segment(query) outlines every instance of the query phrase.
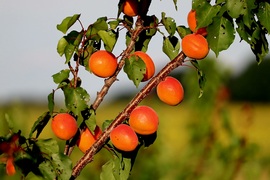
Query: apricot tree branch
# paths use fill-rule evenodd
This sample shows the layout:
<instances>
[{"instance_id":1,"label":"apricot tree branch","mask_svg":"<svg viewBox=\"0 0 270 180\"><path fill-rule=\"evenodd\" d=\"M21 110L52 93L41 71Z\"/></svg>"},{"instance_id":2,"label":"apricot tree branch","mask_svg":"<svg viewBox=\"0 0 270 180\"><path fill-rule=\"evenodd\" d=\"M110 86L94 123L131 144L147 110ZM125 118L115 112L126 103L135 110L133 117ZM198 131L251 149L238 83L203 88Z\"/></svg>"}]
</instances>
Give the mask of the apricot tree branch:
<instances>
[{"instance_id":1,"label":"apricot tree branch","mask_svg":"<svg viewBox=\"0 0 270 180\"><path fill-rule=\"evenodd\" d=\"M94 156L103 146L107 141L112 130L117 126L123 122L130 114L133 109L147 96L148 96L151 91L152 90L156 87L159 82L163 80L166 76L168 76L170 72L179 66L181 66L184 61L186 57L184 53L182 51L180 54L171 61L154 77L141 89L125 108L115 119L110 125L101 135L91 147L77 163L73 168L72 175L70 179L75 179L79 175L81 171L86 165L92 161Z\"/></svg>"},{"instance_id":2,"label":"apricot tree branch","mask_svg":"<svg viewBox=\"0 0 270 180\"><path fill-rule=\"evenodd\" d=\"M121 70L125 63L125 60L129 55L132 51L136 42L136 40L139 35L144 29L143 23L141 19L138 16L138 19L136 23L136 27L132 32L131 38L131 42L130 43L126 49L122 54L121 60L119 61L117 70L116 71L113 76L110 77L106 79L102 88L100 92L99 91L95 100L92 105L92 107L95 111L96 110L103 100L109 89L113 83L117 80L117 76Z\"/></svg>"}]
</instances>

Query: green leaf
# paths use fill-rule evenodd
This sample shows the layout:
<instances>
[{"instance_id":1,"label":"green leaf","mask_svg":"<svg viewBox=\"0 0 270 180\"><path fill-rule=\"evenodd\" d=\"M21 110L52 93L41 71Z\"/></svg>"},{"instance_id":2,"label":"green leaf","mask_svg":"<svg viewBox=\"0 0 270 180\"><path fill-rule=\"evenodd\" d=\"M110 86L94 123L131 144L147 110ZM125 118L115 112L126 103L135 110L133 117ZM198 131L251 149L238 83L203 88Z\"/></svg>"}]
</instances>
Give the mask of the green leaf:
<instances>
[{"instance_id":1,"label":"green leaf","mask_svg":"<svg viewBox=\"0 0 270 180\"><path fill-rule=\"evenodd\" d=\"M96 127L96 114L94 110L90 108L88 108L84 111L82 111L82 115L83 115L85 121L84 121L87 126L92 133L94 134L94 131Z\"/></svg>"},{"instance_id":2,"label":"green leaf","mask_svg":"<svg viewBox=\"0 0 270 180\"><path fill-rule=\"evenodd\" d=\"M178 10L177 4L177 0L173 0L175 8L175 10Z\"/></svg>"},{"instance_id":3,"label":"green leaf","mask_svg":"<svg viewBox=\"0 0 270 180\"><path fill-rule=\"evenodd\" d=\"M42 175L45 179L63 179L61 180L69 179L71 175L72 171L72 162L69 158L69 157L59 153L59 147L56 140L52 139L46 139L44 140L39 140L35 143L39 148L43 156L44 160L38 167Z\"/></svg>"},{"instance_id":4,"label":"green leaf","mask_svg":"<svg viewBox=\"0 0 270 180\"><path fill-rule=\"evenodd\" d=\"M112 120L105 120L102 125L102 131L104 131L107 127L108 129L109 125L114 121Z\"/></svg>"},{"instance_id":5,"label":"green leaf","mask_svg":"<svg viewBox=\"0 0 270 180\"><path fill-rule=\"evenodd\" d=\"M261 26L261 24L260 24L255 21L251 24L251 28L247 28L249 27L245 26L244 21L240 18L238 18L236 22L238 26L238 28L236 29L242 40L244 40L248 43L250 44L251 49L256 57L256 61L259 63L261 63L261 62L268 53L269 52L269 48L268 41L267 41L265 33L266 33Z\"/></svg>"},{"instance_id":6,"label":"green leaf","mask_svg":"<svg viewBox=\"0 0 270 180\"><path fill-rule=\"evenodd\" d=\"M109 21L108 23L110 27L110 29L115 30L118 26L121 21L118 19L117 20Z\"/></svg>"},{"instance_id":7,"label":"green leaf","mask_svg":"<svg viewBox=\"0 0 270 180\"><path fill-rule=\"evenodd\" d=\"M190 29L184 26L178 26L177 29L177 31L180 37L182 38L189 34L193 33L192 32Z\"/></svg>"},{"instance_id":8,"label":"green leaf","mask_svg":"<svg viewBox=\"0 0 270 180\"><path fill-rule=\"evenodd\" d=\"M48 108L51 115L53 114L55 104L54 101L54 92L53 92L49 94L48 97Z\"/></svg>"},{"instance_id":9,"label":"green leaf","mask_svg":"<svg viewBox=\"0 0 270 180\"><path fill-rule=\"evenodd\" d=\"M173 60L178 54L180 50L180 42L177 37L173 36L171 37L164 37L163 40L163 45L162 49L165 54L171 59L169 60Z\"/></svg>"},{"instance_id":10,"label":"green leaf","mask_svg":"<svg viewBox=\"0 0 270 180\"><path fill-rule=\"evenodd\" d=\"M133 56L135 55L131 56L130 57L130 58L125 60L124 72L127 74L129 79L132 80L135 86L138 87L140 82L141 82L144 77L144 75L146 72L146 66L144 62L139 56Z\"/></svg>"},{"instance_id":11,"label":"green leaf","mask_svg":"<svg viewBox=\"0 0 270 180\"><path fill-rule=\"evenodd\" d=\"M202 27L206 27L210 25L212 22L214 17L216 17L218 12L220 11L221 6L218 5L214 6L209 5L211 4L205 3L201 6L196 9L196 13L197 25L197 29Z\"/></svg>"},{"instance_id":12,"label":"green leaf","mask_svg":"<svg viewBox=\"0 0 270 180\"><path fill-rule=\"evenodd\" d=\"M176 28L176 23L174 19L170 17L166 17L165 15L166 15L163 11L162 14L162 18L161 22L165 27L165 28L171 37L172 36L175 34Z\"/></svg>"},{"instance_id":13,"label":"green leaf","mask_svg":"<svg viewBox=\"0 0 270 180\"><path fill-rule=\"evenodd\" d=\"M72 87L66 86L63 88L65 99L65 103L66 107L76 115L80 115L81 111L86 110L84 109L88 108L88 102L90 101L90 97L86 90L81 87L72 88L74 87Z\"/></svg>"},{"instance_id":14,"label":"green leaf","mask_svg":"<svg viewBox=\"0 0 270 180\"><path fill-rule=\"evenodd\" d=\"M102 18L98 18L93 24L89 25L89 26L86 32L86 37L89 39L99 41L100 37L98 36L98 32L101 30L107 31L108 29L108 25L106 21L107 21L107 17L100 17Z\"/></svg>"},{"instance_id":15,"label":"green leaf","mask_svg":"<svg viewBox=\"0 0 270 180\"><path fill-rule=\"evenodd\" d=\"M156 27L159 22L158 23L158 18L154 15L150 16L146 16L144 19L144 26L148 26L149 28L148 27L145 31L146 36L154 36L156 34L157 30L157 28Z\"/></svg>"},{"instance_id":16,"label":"green leaf","mask_svg":"<svg viewBox=\"0 0 270 180\"><path fill-rule=\"evenodd\" d=\"M47 139L40 139L35 143L39 148L39 149L43 154L47 156L51 156L53 154L58 154L59 152L59 147L56 140L51 138Z\"/></svg>"},{"instance_id":17,"label":"green leaf","mask_svg":"<svg viewBox=\"0 0 270 180\"><path fill-rule=\"evenodd\" d=\"M244 0L246 1L240 0L227 0L226 4L227 8L227 11L229 15L233 18L237 18L241 15L248 15L251 10L256 7L255 4L255 0Z\"/></svg>"},{"instance_id":18,"label":"green leaf","mask_svg":"<svg viewBox=\"0 0 270 180\"><path fill-rule=\"evenodd\" d=\"M112 52L118 38L118 31L114 32L116 31L111 30L107 31L103 30L99 30L101 31L98 31L98 34L104 43L104 46L107 51Z\"/></svg>"},{"instance_id":19,"label":"green leaf","mask_svg":"<svg viewBox=\"0 0 270 180\"><path fill-rule=\"evenodd\" d=\"M63 37L66 39L67 43L65 47L64 52L66 60L65 64L66 63L68 63L73 55L75 51L78 47L82 39L83 35L83 30L82 32L72 31L66 36Z\"/></svg>"},{"instance_id":20,"label":"green leaf","mask_svg":"<svg viewBox=\"0 0 270 180\"><path fill-rule=\"evenodd\" d=\"M199 93L199 98L202 97L204 91L203 91L205 84L206 80L204 72L202 70L199 65L198 61L194 60L192 60L191 63L196 69L197 71L198 80L200 92Z\"/></svg>"},{"instance_id":21,"label":"green leaf","mask_svg":"<svg viewBox=\"0 0 270 180\"><path fill-rule=\"evenodd\" d=\"M270 33L270 20L269 22L270 16L270 3L266 2L260 2L258 10L257 16L261 24L267 29L268 33Z\"/></svg>"},{"instance_id":22,"label":"green leaf","mask_svg":"<svg viewBox=\"0 0 270 180\"><path fill-rule=\"evenodd\" d=\"M10 117L9 115L5 113L5 121L7 122L8 126L9 129L13 129L14 127L14 122Z\"/></svg>"},{"instance_id":23,"label":"green leaf","mask_svg":"<svg viewBox=\"0 0 270 180\"><path fill-rule=\"evenodd\" d=\"M61 22L62 23L57 25L57 29L65 34L72 25L79 19L80 15L81 14L75 14L75 15L67 17Z\"/></svg>"},{"instance_id":24,"label":"green leaf","mask_svg":"<svg viewBox=\"0 0 270 180\"><path fill-rule=\"evenodd\" d=\"M56 174L55 173L52 168L51 163L48 161L44 161L39 165L38 169L39 169L41 174L43 175L41 176L45 179L49 179L51 180L55 179Z\"/></svg>"},{"instance_id":25,"label":"green leaf","mask_svg":"<svg viewBox=\"0 0 270 180\"><path fill-rule=\"evenodd\" d=\"M102 170L100 176L100 180L118 180L118 179L114 177L117 176L113 174L117 173L115 169L116 169L115 161L112 160L114 159L111 159L105 163L102 167Z\"/></svg>"},{"instance_id":26,"label":"green leaf","mask_svg":"<svg viewBox=\"0 0 270 180\"><path fill-rule=\"evenodd\" d=\"M131 157L123 157L120 153L116 153L119 155L117 156L114 155L112 159L111 159L102 166L102 171L100 175L100 179L103 180L108 180L106 179L115 180L126 180L129 178L131 169L132 167L132 158L134 158L133 156Z\"/></svg>"},{"instance_id":27,"label":"green leaf","mask_svg":"<svg viewBox=\"0 0 270 180\"><path fill-rule=\"evenodd\" d=\"M60 72L53 75L52 74L53 80L56 84L58 84L64 81L65 79L66 81L69 77L70 70L68 69L64 69L66 70L61 70Z\"/></svg>"},{"instance_id":28,"label":"green leaf","mask_svg":"<svg viewBox=\"0 0 270 180\"><path fill-rule=\"evenodd\" d=\"M68 44L67 40L63 37L58 41L57 47L57 51L60 56L61 56L65 53L65 49Z\"/></svg>"},{"instance_id":29,"label":"green leaf","mask_svg":"<svg viewBox=\"0 0 270 180\"><path fill-rule=\"evenodd\" d=\"M213 23L208 26L207 31L208 31L207 40L209 44L209 47L215 52L216 56L218 56L220 51L228 49L231 44L233 43L235 36L235 32L234 28L233 23L231 20L224 17L216 17L213 19Z\"/></svg>"},{"instance_id":30,"label":"green leaf","mask_svg":"<svg viewBox=\"0 0 270 180\"><path fill-rule=\"evenodd\" d=\"M37 139L38 137L44 128L45 128L51 117L51 113L48 111L44 113L35 121L35 122L31 129L30 133L29 134L29 138L32 138L34 132L37 131L36 136Z\"/></svg>"}]
</instances>

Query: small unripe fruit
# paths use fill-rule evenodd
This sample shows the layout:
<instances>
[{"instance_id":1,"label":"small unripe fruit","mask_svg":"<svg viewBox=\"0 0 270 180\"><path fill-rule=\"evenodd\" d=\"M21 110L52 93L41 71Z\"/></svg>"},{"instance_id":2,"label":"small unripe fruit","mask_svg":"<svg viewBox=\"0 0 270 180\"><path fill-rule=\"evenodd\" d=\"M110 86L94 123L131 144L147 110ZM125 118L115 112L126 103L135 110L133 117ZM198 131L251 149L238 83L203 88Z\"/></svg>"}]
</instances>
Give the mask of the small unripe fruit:
<instances>
[{"instance_id":1,"label":"small unripe fruit","mask_svg":"<svg viewBox=\"0 0 270 180\"><path fill-rule=\"evenodd\" d=\"M53 133L59 138L63 140L68 140L72 138L76 133L78 129L77 122L75 118L74 117L67 113L59 113L52 119L51 126Z\"/></svg>"},{"instance_id":2,"label":"small unripe fruit","mask_svg":"<svg viewBox=\"0 0 270 180\"><path fill-rule=\"evenodd\" d=\"M124 151L131 151L135 150L139 143L138 138L136 134L133 129L129 126L125 124L120 124L111 131L110 135L110 139L113 145L118 149Z\"/></svg>"},{"instance_id":3,"label":"small unripe fruit","mask_svg":"<svg viewBox=\"0 0 270 180\"><path fill-rule=\"evenodd\" d=\"M129 124L136 133L143 135L148 135L152 134L157 131L159 122L159 119L157 113L151 108L147 106L138 106L131 112L129 120Z\"/></svg>"},{"instance_id":4,"label":"small unripe fruit","mask_svg":"<svg viewBox=\"0 0 270 180\"><path fill-rule=\"evenodd\" d=\"M176 105L177 105L183 100L184 96L184 90L182 84L176 79L172 77L169 76L159 83L156 90L157 90L157 94L160 100L169 105L175 106Z\"/></svg>"}]
</instances>

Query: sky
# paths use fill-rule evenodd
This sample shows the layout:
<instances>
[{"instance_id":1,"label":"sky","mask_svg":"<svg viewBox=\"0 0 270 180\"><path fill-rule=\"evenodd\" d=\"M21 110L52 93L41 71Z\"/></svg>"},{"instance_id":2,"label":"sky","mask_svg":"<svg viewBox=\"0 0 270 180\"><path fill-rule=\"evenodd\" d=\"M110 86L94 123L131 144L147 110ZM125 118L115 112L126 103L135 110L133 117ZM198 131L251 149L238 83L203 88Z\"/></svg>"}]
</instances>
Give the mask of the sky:
<instances>
[{"instance_id":1,"label":"sky","mask_svg":"<svg viewBox=\"0 0 270 180\"><path fill-rule=\"evenodd\" d=\"M115 18L118 10L117 1L109 0L101 0L97 1L85 0L78 0L74 1L60 0L55 1L49 0L45 1L27 0L23 1L5 0L0 0L0 16L1 20L0 37L0 65L1 69L0 74L1 78L0 95L0 104L12 101L28 100L37 99L41 101L46 101L49 93L57 87L51 76L63 69L67 68L64 57L60 57L56 50L58 40L64 35L56 29L56 25L60 23L66 17L75 14L81 14L81 21L86 28L98 18L104 16L111 18ZM248 45L244 42L239 43L238 36L229 49L220 53L218 61L222 62L224 66L230 67L233 71L238 72L244 68L247 63L243 61L250 60L254 56L251 51ZM182 24L186 25L186 17L188 12L191 8L191 1L178 1L178 12L174 8L173 0L164 0L162 1L153 1L149 11L149 15L155 14L159 19L161 16L161 11L166 12L167 16L173 17L178 25ZM93 100L96 94L102 87L104 80L93 75L86 71L81 67L79 75L83 81L82 85L89 93ZM153 59L157 67L157 71L169 61L167 57L162 51L162 37L160 36L153 39L149 46L148 53ZM127 91L127 86L136 89L124 73L120 73L119 80L112 87L110 91L112 95L121 92ZM114 50L115 55L123 51L125 46L124 41L119 40ZM81 30L77 22L72 29ZM60 98L62 93L59 93Z\"/></svg>"}]
</instances>

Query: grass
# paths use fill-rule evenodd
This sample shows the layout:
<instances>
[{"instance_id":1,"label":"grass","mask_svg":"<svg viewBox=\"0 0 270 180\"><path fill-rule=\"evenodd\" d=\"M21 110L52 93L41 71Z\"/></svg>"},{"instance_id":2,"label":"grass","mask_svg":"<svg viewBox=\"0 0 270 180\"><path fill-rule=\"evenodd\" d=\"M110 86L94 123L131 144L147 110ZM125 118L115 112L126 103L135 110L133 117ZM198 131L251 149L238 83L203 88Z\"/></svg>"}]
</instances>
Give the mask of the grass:
<instances>
[{"instance_id":1,"label":"grass","mask_svg":"<svg viewBox=\"0 0 270 180\"><path fill-rule=\"evenodd\" d=\"M204 124L203 117L195 117L196 109L187 103L183 103L178 106L172 107L150 98L141 104L150 105L159 113L160 123L158 133L158 137L155 143L147 149L141 149L137 159L130 179L147 179L151 178L160 179L186 179L180 176L179 172L183 172L185 166L190 165L194 167L198 159L189 157L193 154L199 153L200 149L192 149L190 141L193 135L189 125L195 122ZM229 103L224 106L225 115L228 119L236 136L246 138L249 144L255 143L259 148L259 151L256 151L256 160L252 162L247 161L248 163L244 164L236 179L240 179L247 176L246 174L253 174L249 176L261 179L267 179L269 176L268 169L269 165L268 161L270 148L268 141L270 129L270 123L269 119L270 111L270 104L242 103ZM7 124L5 120L7 117L14 122L13 125L14 131L21 129L24 136L28 136L32 126L35 121L41 114L47 110L47 106L32 104L27 105L18 103L10 106L4 106L0 108L0 136L4 136L7 132ZM127 101L115 101L110 104L101 106L97 112L97 122L100 126L105 119L114 119L118 113L122 111L125 106ZM96 156L95 161L86 167L79 179L87 179L91 173L92 179L98 179L98 174L100 173L102 164L111 156L105 149L100 154ZM225 144L230 142L228 137L228 133L224 128L219 115L217 119L215 113L209 114L211 122L213 121L214 130L219 141ZM215 167L211 166L210 168L216 168L219 173L223 170L222 165L217 158L213 159L209 158L205 164L209 166L208 162L214 163ZM39 138L55 138L51 131L49 124ZM71 157L75 163L82 154L77 148ZM203 179L210 172L204 171L203 176L199 179ZM200 127L198 131L204 132L204 127ZM263 163L266 164L265 168L261 168ZM63 148L64 143L60 141L59 142ZM205 124L209 123L209 120L205 120ZM216 157L216 155L211 154L211 157ZM210 179L215 179L213 175ZM203 142L199 141L198 145Z\"/></svg>"}]
</instances>

